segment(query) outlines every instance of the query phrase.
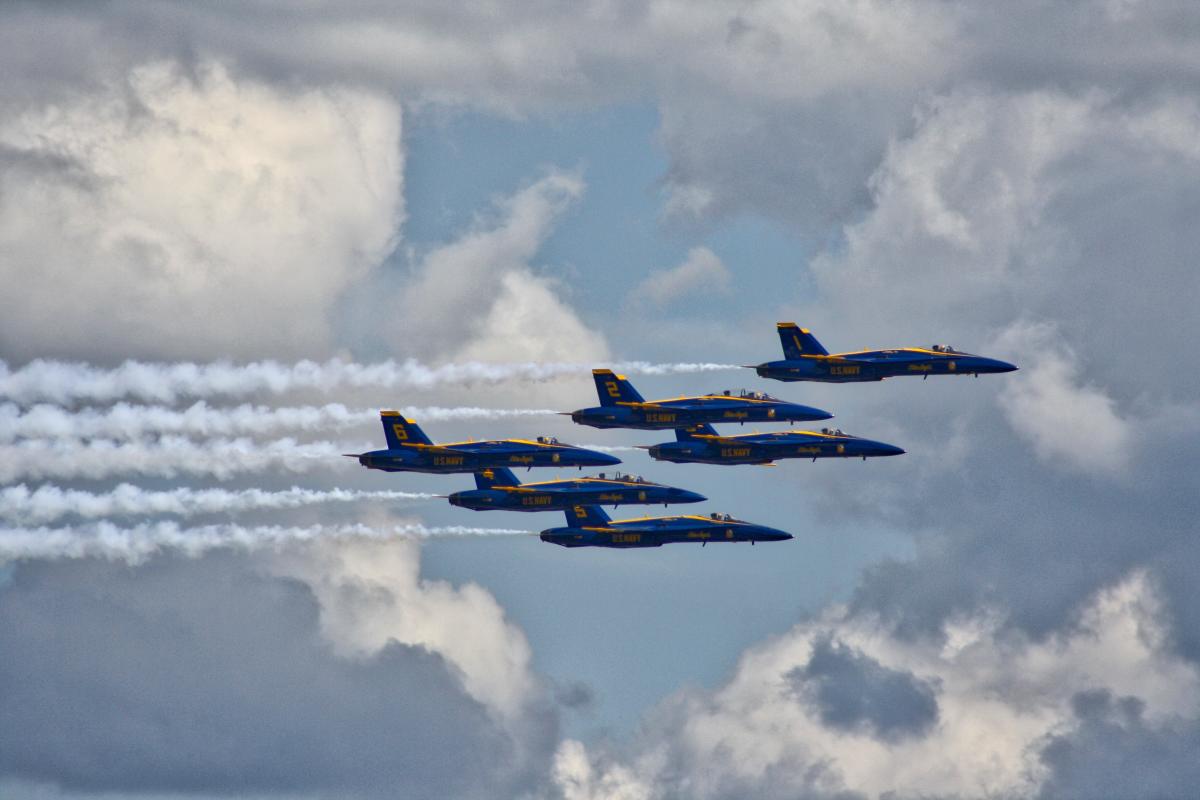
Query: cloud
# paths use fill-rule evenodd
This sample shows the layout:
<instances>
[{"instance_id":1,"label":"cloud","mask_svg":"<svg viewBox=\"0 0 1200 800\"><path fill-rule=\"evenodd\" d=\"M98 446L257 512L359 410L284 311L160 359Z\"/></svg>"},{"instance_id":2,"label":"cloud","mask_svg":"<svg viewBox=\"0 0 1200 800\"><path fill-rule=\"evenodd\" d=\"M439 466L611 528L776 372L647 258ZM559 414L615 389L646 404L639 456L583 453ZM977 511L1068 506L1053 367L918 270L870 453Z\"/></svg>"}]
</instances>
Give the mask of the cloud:
<instances>
[{"instance_id":1,"label":"cloud","mask_svg":"<svg viewBox=\"0 0 1200 800\"><path fill-rule=\"evenodd\" d=\"M909 735L922 735L937 722L938 710L935 687L907 672L886 668L871 658L831 638L815 641L808 663L786 674L795 692L812 705L826 727L846 731L864 730L881 739L899 739Z\"/></svg>"},{"instance_id":2,"label":"cloud","mask_svg":"<svg viewBox=\"0 0 1200 800\"><path fill-rule=\"evenodd\" d=\"M113 353L158 358L208 356L215 352L242 357L328 353L332 346L329 313L342 291L368 274L392 248L403 213L399 107L380 95L342 88L286 90L235 76L217 63L205 63L192 74L167 61L140 66L92 92L77 91L63 101L4 116L0 139L0 280L23 288L0 296L0 330L7 354L21 358L59 353L107 360Z\"/></svg>"},{"instance_id":3,"label":"cloud","mask_svg":"<svg viewBox=\"0 0 1200 800\"><path fill-rule=\"evenodd\" d=\"M1145 719L1143 703L1134 696L1116 697L1105 688L1078 692L1071 701L1075 718L1066 730L1048 737L1040 752L1040 760L1051 773L1038 794L1042 798L1079 798L1115 796L1137 800L1155 798L1181 798L1190 795L1200 777L1200 765L1194 757L1200 742L1200 720L1180 718L1152 722Z\"/></svg>"},{"instance_id":4,"label":"cloud","mask_svg":"<svg viewBox=\"0 0 1200 800\"><path fill-rule=\"evenodd\" d=\"M515 741L464 688L459 669L432 644L403 644L403 624L393 626L395 635L353 655L339 654L324 637L324 600L306 581L275 574L265 562L219 551L199 558L157 557L137 569L102 560L20 564L0 593L0 691L6 699L0 711L0 775L82 791L335 794L342 796L436 795L446 797L510 796L529 789L549 754L537 749L554 730L555 719L546 709L527 721L534 734ZM486 633L494 617L469 615L472 604L485 610L490 597L476 587L456 596L476 633ZM381 585L397 591L416 578L416 569L404 569ZM427 588L409 584L405 597L420 602ZM481 649L514 633L507 629L474 645ZM434 583L427 590L455 595L450 587ZM403 547L394 567L417 552Z\"/></svg>"},{"instance_id":5,"label":"cloud","mask_svg":"<svg viewBox=\"0 0 1200 800\"><path fill-rule=\"evenodd\" d=\"M500 362L507 363L529 361L585 363L609 358L604 336L589 329L559 297L554 279L536 274L530 264L552 231L556 222L584 192L584 181L576 174L552 169L542 178L497 202L493 216L478 218L467 232L419 257L406 276L390 275L386 280L403 288L372 290L373 297L387 297L387 303L371 312L385 331L385 337L405 351L437 360ZM396 314L392 309L392 296L403 296L405 313Z\"/></svg>"},{"instance_id":6,"label":"cloud","mask_svg":"<svg viewBox=\"0 0 1200 800\"><path fill-rule=\"evenodd\" d=\"M695 247L690 250L685 261L674 268L653 272L632 291L630 296L636 301L644 300L662 307L687 294L728 293L733 276L717 255L705 247Z\"/></svg>"},{"instance_id":7,"label":"cloud","mask_svg":"<svg viewBox=\"0 0 1200 800\"><path fill-rule=\"evenodd\" d=\"M1104 475L1123 472L1128 467L1134 436L1134 426L1116 413L1114 400L1096 386L1080 384L1078 359L1055 335L1052 326L1015 323L1002 334L997 345L1003 353L1012 353L1022 365L1022 373L1003 387L999 402L1014 430L1031 444L1041 458L1062 463L1081 472Z\"/></svg>"},{"instance_id":8,"label":"cloud","mask_svg":"<svg viewBox=\"0 0 1200 800\"><path fill-rule=\"evenodd\" d=\"M1036 792L1066 758L1053 748L1054 737L1067 734L1075 718L1079 692L1102 690L1135 700L1150 728L1195 725L1200 716L1200 671L1168 650L1160 597L1146 574L1139 572L1093 596L1080 609L1080 627L1039 640L1005 629L995 615L964 616L946 627L943 638L899 640L870 618L835 609L745 653L729 681L712 690L684 690L650 715L640 736L614 765L603 757L585 760L579 743L562 745L555 772L560 784L580 797L735 797L1026 796ZM1184 752L1177 747L1163 768Z\"/></svg>"}]
</instances>

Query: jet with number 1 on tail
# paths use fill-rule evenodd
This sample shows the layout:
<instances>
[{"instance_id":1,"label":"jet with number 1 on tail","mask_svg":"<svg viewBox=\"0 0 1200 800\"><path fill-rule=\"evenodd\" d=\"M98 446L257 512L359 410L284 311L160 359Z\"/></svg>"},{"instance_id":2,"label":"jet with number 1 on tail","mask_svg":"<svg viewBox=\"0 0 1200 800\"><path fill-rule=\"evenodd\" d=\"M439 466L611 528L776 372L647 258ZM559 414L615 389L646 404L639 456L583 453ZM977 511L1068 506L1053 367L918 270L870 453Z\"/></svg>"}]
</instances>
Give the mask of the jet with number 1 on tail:
<instances>
[{"instance_id":1,"label":"jet with number 1 on tail","mask_svg":"<svg viewBox=\"0 0 1200 800\"><path fill-rule=\"evenodd\" d=\"M790 322L779 322L777 327L785 359L746 366L755 370L760 377L783 381L854 382L877 381L892 377L920 375L973 375L1010 372L1019 369L1011 363L962 352L948 345L934 345L929 348L912 347L881 350L866 350L830 354L809 331Z\"/></svg>"},{"instance_id":2,"label":"jet with number 1 on tail","mask_svg":"<svg viewBox=\"0 0 1200 800\"><path fill-rule=\"evenodd\" d=\"M571 416L573 422L598 428L621 428L658 430L702 423L739 422L811 421L829 419L834 415L824 410L777 399L762 392L743 390L735 394L729 390L706 395L646 401L625 376L615 374L609 369L594 369L593 374L601 406L560 413Z\"/></svg>"},{"instance_id":3,"label":"jet with number 1 on tail","mask_svg":"<svg viewBox=\"0 0 1200 800\"><path fill-rule=\"evenodd\" d=\"M738 520L726 514L650 517L613 521L599 506L577 506L566 511L567 526L548 529L541 532L540 537L542 541L570 548L586 547L637 548L657 547L672 543L686 543L731 542L784 541L794 538L791 534L775 529Z\"/></svg>"},{"instance_id":4,"label":"jet with number 1 on tail","mask_svg":"<svg viewBox=\"0 0 1200 800\"><path fill-rule=\"evenodd\" d=\"M543 511L563 511L578 505L645 505L701 502L707 498L697 493L646 481L642 478L617 473L607 477L604 473L594 477L522 484L508 468L494 468L475 473L477 489L452 493L448 498L449 504L474 510Z\"/></svg>"},{"instance_id":5,"label":"jet with number 1 on tail","mask_svg":"<svg viewBox=\"0 0 1200 800\"><path fill-rule=\"evenodd\" d=\"M388 449L346 455L357 459L363 467L391 472L454 473L474 472L497 467L577 467L608 466L620 463L620 459L605 453L561 443L553 437L539 437L535 440L514 439L458 442L441 444L434 444L415 422L404 417L397 411L380 411Z\"/></svg>"},{"instance_id":6,"label":"jet with number 1 on tail","mask_svg":"<svg viewBox=\"0 0 1200 800\"><path fill-rule=\"evenodd\" d=\"M681 463L701 463L719 465L769 465L778 459L799 458L862 458L900 455L906 451L893 445L849 435L838 429L825 428L820 431L791 430L787 431L720 436L709 424L676 429L677 441L643 447L653 459Z\"/></svg>"}]
</instances>

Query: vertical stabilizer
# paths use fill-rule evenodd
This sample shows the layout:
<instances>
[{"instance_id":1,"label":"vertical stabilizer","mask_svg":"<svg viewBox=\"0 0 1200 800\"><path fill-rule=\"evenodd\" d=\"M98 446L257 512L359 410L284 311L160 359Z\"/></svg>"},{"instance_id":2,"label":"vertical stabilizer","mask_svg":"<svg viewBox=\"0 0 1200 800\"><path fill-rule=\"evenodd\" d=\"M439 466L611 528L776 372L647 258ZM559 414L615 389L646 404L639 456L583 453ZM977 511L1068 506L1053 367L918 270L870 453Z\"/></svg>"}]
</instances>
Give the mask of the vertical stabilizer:
<instances>
[{"instance_id":1,"label":"vertical stabilizer","mask_svg":"<svg viewBox=\"0 0 1200 800\"><path fill-rule=\"evenodd\" d=\"M397 411L383 409L380 413L388 449L398 449L407 444L421 444L432 445L432 442L416 423L406 418Z\"/></svg>"},{"instance_id":2,"label":"vertical stabilizer","mask_svg":"<svg viewBox=\"0 0 1200 800\"><path fill-rule=\"evenodd\" d=\"M798 360L805 355L828 355L828 352L812 334L808 329L801 328L794 323L788 322L779 322L777 327L786 360Z\"/></svg>"},{"instance_id":3,"label":"vertical stabilizer","mask_svg":"<svg viewBox=\"0 0 1200 800\"><path fill-rule=\"evenodd\" d=\"M499 486L520 486L520 481L512 471L504 467L496 467L474 473L475 480L478 490L490 489Z\"/></svg>"},{"instance_id":4,"label":"vertical stabilizer","mask_svg":"<svg viewBox=\"0 0 1200 800\"><path fill-rule=\"evenodd\" d=\"M593 375L601 406L614 406L621 402L637 403L644 402L644 398L640 394L623 375L618 375L607 369L593 369Z\"/></svg>"},{"instance_id":5,"label":"vertical stabilizer","mask_svg":"<svg viewBox=\"0 0 1200 800\"><path fill-rule=\"evenodd\" d=\"M564 511L568 526L573 528L592 527L606 527L611 520L601 507L593 505L578 505Z\"/></svg>"},{"instance_id":6,"label":"vertical stabilizer","mask_svg":"<svg viewBox=\"0 0 1200 800\"><path fill-rule=\"evenodd\" d=\"M697 435L718 436L717 432L709 423L701 423L695 425L675 429L677 441L691 441L695 439Z\"/></svg>"}]
</instances>

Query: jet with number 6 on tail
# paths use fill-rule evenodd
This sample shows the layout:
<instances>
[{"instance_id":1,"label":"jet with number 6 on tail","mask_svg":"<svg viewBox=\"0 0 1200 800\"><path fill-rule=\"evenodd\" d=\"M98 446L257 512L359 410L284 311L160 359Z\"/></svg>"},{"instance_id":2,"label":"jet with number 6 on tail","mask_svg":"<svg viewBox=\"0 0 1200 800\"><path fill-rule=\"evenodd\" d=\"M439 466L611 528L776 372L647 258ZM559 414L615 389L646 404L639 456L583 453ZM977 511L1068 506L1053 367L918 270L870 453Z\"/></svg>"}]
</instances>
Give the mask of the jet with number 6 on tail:
<instances>
[{"instance_id":1,"label":"jet with number 6 on tail","mask_svg":"<svg viewBox=\"0 0 1200 800\"><path fill-rule=\"evenodd\" d=\"M768 465L779 459L796 458L862 458L900 455L906 451L893 445L849 435L838 429L825 428L820 431L791 430L787 431L720 436L709 424L676 429L677 441L643 447L653 459L681 463L701 463L719 465Z\"/></svg>"},{"instance_id":2,"label":"jet with number 6 on tail","mask_svg":"<svg viewBox=\"0 0 1200 800\"><path fill-rule=\"evenodd\" d=\"M477 489L452 493L448 498L449 504L474 510L545 511L562 511L581 505L642 505L702 502L707 498L698 493L654 483L619 473L607 477L604 473L594 477L522 484L508 468L494 468L475 473Z\"/></svg>"},{"instance_id":3,"label":"jet with number 6 on tail","mask_svg":"<svg viewBox=\"0 0 1200 800\"><path fill-rule=\"evenodd\" d=\"M877 381L890 377L920 375L973 375L1010 372L1018 369L1015 364L962 352L948 345L934 345L927 349L913 347L882 350L866 350L830 354L808 330L789 322L779 322L777 327L785 359L746 366L755 370L760 377L784 381L854 382Z\"/></svg>"},{"instance_id":4,"label":"jet with number 6 on tail","mask_svg":"<svg viewBox=\"0 0 1200 800\"><path fill-rule=\"evenodd\" d=\"M726 514L712 514L708 516L681 516L651 517L614 521L598 506L577 506L566 511L567 526L548 529L541 532L540 537L542 541L570 548L584 547L633 548L659 547L665 544L676 543L740 542L781 541L793 539L791 534L775 529L738 520Z\"/></svg>"},{"instance_id":5,"label":"jet with number 6 on tail","mask_svg":"<svg viewBox=\"0 0 1200 800\"><path fill-rule=\"evenodd\" d=\"M575 423L600 428L621 428L659 430L702 423L737 422L811 421L829 419L834 415L821 409L787 402L770 396L763 392L743 390L736 394L728 390L706 395L647 401L642 396L623 375L618 375L607 369L594 369L593 374L601 406L560 413L570 416Z\"/></svg>"},{"instance_id":6,"label":"jet with number 6 on tail","mask_svg":"<svg viewBox=\"0 0 1200 800\"><path fill-rule=\"evenodd\" d=\"M535 440L510 439L485 441L472 441L436 444L411 420L405 418L397 411L380 411L388 449L346 455L359 459L361 466L390 472L457 473L472 472L499 467L562 467L607 466L620 463L620 459L607 454L562 443L552 437L539 437Z\"/></svg>"}]
</instances>

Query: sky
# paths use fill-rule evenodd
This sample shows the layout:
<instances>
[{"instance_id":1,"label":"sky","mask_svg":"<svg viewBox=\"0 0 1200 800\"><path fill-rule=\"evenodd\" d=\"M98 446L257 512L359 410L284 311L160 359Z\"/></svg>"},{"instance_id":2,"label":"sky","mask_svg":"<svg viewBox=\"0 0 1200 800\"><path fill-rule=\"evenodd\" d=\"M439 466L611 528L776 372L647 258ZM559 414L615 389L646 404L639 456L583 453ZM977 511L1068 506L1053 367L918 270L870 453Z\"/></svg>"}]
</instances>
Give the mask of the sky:
<instances>
[{"instance_id":1,"label":"sky","mask_svg":"<svg viewBox=\"0 0 1200 800\"><path fill-rule=\"evenodd\" d=\"M1190 797L1200 779L1199 380L1193 368L1200 243L1200 12L1187 2L678 2L494 3L462 10L434 2L205 5L132 1L103 4L7 3L0 14L0 477L0 796L37 799L503 797L555 800ZM378 408L405 408L435 440L543 435L613 449L630 472L709 496L702 506L794 533L793 541L750 547L565 550L537 540L561 515L464 511L438 496L470 486L470 477L379 473L340 455L380 447ZM746 386L835 412L839 428L906 448L901 458L746 467L659 464L638 449L670 433L594 430L555 414L596 403L588 368L619 365L648 399ZM774 322L798 321L832 351L944 343L1020 365L1011 375L854 385L777 384L738 366L780 358Z\"/></svg>"}]
</instances>

